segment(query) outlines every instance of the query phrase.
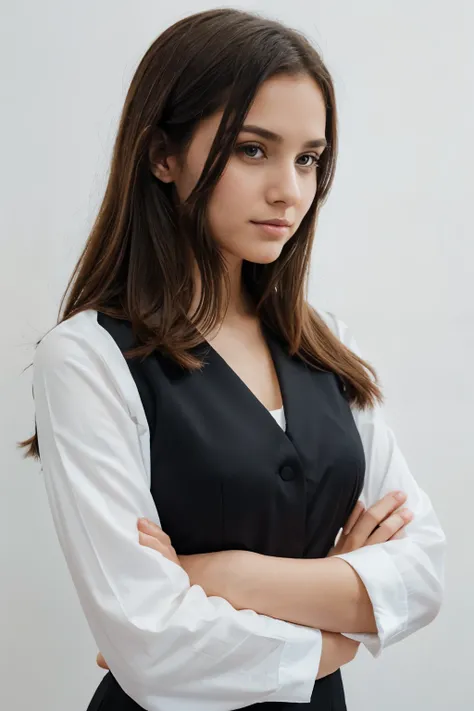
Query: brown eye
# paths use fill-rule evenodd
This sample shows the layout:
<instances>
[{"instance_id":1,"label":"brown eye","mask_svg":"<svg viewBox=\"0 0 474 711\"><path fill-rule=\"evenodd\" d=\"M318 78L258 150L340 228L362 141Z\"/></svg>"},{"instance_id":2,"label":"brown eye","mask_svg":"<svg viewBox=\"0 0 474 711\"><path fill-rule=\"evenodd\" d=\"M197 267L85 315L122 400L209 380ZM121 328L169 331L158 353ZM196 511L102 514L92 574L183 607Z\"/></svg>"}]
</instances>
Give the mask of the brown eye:
<instances>
[{"instance_id":1,"label":"brown eye","mask_svg":"<svg viewBox=\"0 0 474 711\"><path fill-rule=\"evenodd\" d=\"M246 155L246 156L254 159L255 155L249 155L245 152L251 150L262 150L261 147L255 144L244 144L246 145L242 145L237 148L237 152Z\"/></svg>"},{"instance_id":2,"label":"brown eye","mask_svg":"<svg viewBox=\"0 0 474 711\"><path fill-rule=\"evenodd\" d=\"M320 158L319 156L310 154L304 154L306 155L301 157L312 158L314 162L310 164L306 164L301 167L306 168L316 168L319 166Z\"/></svg>"}]
</instances>

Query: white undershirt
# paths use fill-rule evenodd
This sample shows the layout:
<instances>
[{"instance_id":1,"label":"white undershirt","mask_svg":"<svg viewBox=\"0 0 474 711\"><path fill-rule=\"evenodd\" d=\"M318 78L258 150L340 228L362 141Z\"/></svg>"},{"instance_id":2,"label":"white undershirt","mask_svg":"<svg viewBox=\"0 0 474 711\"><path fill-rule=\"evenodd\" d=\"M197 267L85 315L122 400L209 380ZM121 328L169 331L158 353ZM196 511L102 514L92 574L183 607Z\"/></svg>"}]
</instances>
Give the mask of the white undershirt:
<instances>
[{"instance_id":1,"label":"white undershirt","mask_svg":"<svg viewBox=\"0 0 474 711\"><path fill-rule=\"evenodd\" d=\"M284 431L286 428L286 420L285 416L284 407L283 406L280 408L275 410L271 410L269 411L276 421L282 428Z\"/></svg>"}]
</instances>

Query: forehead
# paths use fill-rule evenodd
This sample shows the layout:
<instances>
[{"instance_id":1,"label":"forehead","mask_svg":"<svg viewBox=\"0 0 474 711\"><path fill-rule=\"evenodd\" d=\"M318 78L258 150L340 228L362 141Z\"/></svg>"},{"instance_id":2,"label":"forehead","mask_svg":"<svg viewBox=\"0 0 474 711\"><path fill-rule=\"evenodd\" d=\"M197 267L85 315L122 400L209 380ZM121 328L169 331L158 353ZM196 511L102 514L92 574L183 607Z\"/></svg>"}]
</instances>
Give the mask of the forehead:
<instances>
[{"instance_id":1,"label":"forehead","mask_svg":"<svg viewBox=\"0 0 474 711\"><path fill-rule=\"evenodd\" d=\"M307 75L295 76L281 75L267 80L258 90L243 123L257 125L281 136L284 143L298 150L306 140L325 138L326 113L324 97L321 90L315 80ZM220 110L210 117L201 121L197 129L190 153L195 154L207 153L217 131L224 111Z\"/></svg>"},{"instance_id":2,"label":"forehead","mask_svg":"<svg viewBox=\"0 0 474 711\"><path fill-rule=\"evenodd\" d=\"M260 87L245 119L245 124L255 124L266 128L282 136L283 140L290 143L301 144L307 140L325 137L326 115L325 101L321 89L312 77L305 75L294 77L283 75L268 80Z\"/></svg>"}]
</instances>

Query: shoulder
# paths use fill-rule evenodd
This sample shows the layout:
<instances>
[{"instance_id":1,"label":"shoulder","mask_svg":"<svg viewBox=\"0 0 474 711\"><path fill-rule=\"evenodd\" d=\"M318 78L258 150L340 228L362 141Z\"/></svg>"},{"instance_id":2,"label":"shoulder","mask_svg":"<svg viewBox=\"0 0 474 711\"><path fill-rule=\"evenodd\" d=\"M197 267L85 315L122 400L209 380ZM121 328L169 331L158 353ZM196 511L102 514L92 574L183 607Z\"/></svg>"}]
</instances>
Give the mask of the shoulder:
<instances>
[{"instance_id":1,"label":"shoulder","mask_svg":"<svg viewBox=\"0 0 474 711\"><path fill-rule=\"evenodd\" d=\"M105 333L98 323L96 310L85 310L56 325L46 333L36 347L34 358L34 365L43 369L54 370L72 359L89 360L99 360L108 354L107 342L104 337Z\"/></svg>"},{"instance_id":2,"label":"shoulder","mask_svg":"<svg viewBox=\"0 0 474 711\"><path fill-rule=\"evenodd\" d=\"M35 374L44 378L57 380L66 377L72 371L79 373L83 379L94 380L103 384L107 382L128 401L136 400L136 388L127 363L119 347L107 330L99 324L97 310L88 309L80 312L56 325L44 335L36 348L33 359L33 369Z\"/></svg>"},{"instance_id":3,"label":"shoulder","mask_svg":"<svg viewBox=\"0 0 474 711\"><path fill-rule=\"evenodd\" d=\"M332 312L315 307L313 307L316 312L329 328L332 332L342 343L350 348L353 340L352 334L347 323Z\"/></svg>"}]
</instances>

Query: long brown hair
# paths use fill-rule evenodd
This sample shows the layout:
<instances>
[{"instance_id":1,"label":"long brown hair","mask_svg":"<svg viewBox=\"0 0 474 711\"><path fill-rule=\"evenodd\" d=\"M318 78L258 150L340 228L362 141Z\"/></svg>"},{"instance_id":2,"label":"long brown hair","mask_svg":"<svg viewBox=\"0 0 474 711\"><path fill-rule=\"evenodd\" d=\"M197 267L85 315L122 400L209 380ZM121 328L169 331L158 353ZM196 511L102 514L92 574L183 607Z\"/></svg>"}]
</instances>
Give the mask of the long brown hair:
<instances>
[{"instance_id":1,"label":"long brown hair","mask_svg":"<svg viewBox=\"0 0 474 711\"><path fill-rule=\"evenodd\" d=\"M206 226L206 208L210 196L234 148L242 124L259 87L266 80L277 75L310 75L319 86L326 104L326 148L319 161L316 197L294 236L285 245L279 257L271 264L242 263L242 284L251 297L261 322L285 340L291 353L315 368L332 371L342 378L348 400L363 409L383 400L374 368L343 345L307 301L306 296L312 244L319 209L327 197L334 178L337 148L337 119L333 81L318 52L301 32L256 14L232 9L215 9L188 16L165 30L152 44L140 62L128 90L116 138L105 195L85 247L73 271L59 307L58 324L83 310L93 309L131 322L138 346L125 357L146 357L155 349L161 349L187 369L201 368L201 362L188 351L202 341L202 335L213 329L228 302L228 279L223 259ZM173 184L162 183L151 171L150 162L168 154L184 155L199 122L220 109L225 111L201 176L187 200L179 202ZM201 273L201 299L193 320L188 317L193 295L195 265ZM40 458L36 430L34 436L17 444L28 449L24 456Z\"/></svg>"}]
</instances>

